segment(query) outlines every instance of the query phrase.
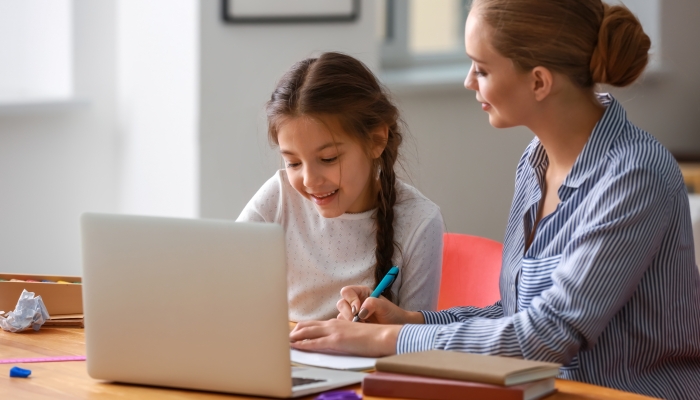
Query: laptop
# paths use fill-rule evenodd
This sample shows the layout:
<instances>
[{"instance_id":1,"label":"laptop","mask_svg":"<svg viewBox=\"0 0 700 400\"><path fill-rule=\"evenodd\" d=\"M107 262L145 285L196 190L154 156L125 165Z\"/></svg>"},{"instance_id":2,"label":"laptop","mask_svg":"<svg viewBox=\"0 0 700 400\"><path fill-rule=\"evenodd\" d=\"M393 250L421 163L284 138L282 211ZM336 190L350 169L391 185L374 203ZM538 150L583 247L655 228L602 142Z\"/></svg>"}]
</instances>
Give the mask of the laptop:
<instances>
[{"instance_id":1,"label":"laptop","mask_svg":"<svg viewBox=\"0 0 700 400\"><path fill-rule=\"evenodd\" d=\"M273 224L86 213L81 218L83 265L83 296L88 374L95 379L128 383L282 398L302 396L361 382L365 374L360 372L291 366L290 355L284 232L279 225Z\"/></svg>"}]
</instances>

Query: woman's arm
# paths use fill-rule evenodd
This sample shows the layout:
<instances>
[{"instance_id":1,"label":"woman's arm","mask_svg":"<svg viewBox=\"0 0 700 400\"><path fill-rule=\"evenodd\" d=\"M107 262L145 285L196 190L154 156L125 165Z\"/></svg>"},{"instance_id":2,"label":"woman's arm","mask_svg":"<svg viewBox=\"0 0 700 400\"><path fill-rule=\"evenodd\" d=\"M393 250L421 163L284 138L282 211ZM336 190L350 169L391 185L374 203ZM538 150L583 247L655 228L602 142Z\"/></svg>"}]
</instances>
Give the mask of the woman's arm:
<instances>
[{"instance_id":1,"label":"woman's arm","mask_svg":"<svg viewBox=\"0 0 700 400\"><path fill-rule=\"evenodd\" d=\"M407 325L400 327L389 325L361 324L344 321L313 322L313 330L302 324L291 335L292 346L301 349L365 355L398 353L431 349L457 350L481 354L503 355L558 362L565 364L580 350L592 347L613 316L622 308L635 291L640 280L659 248L668 221L669 205L668 190L657 172L636 168L631 169L602 184L597 202L589 207L592 211L586 223L567 245L552 276L553 285L533 299L529 307L509 317L493 318L477 316L480 309L454 309L437 313L423 313L428 323L433 315L449 315L454 318L464 310L464 321L447 325ZM498 313L500 307L498 303L483 311ZM630 182L637 182L631 188Z\"/></svg>"},{"instance_id":2,"label":"woman's arm","mask_svg":"<svg viewBox=\"0 0 700 400\"><path fill-rule=\"evenodd\" d=\"M567 244L552 275L552 286L533 298L528 308L511 316L497 319L473 318L461 323L446 325L407 325L401 331L397 341L397 352L417 351L431 348L464 351L473 353L512 356L557 362L565 364L580 350L592 347L611 319L624 305L634 293L644 273L657 253L669 220L670 204L667 186L657 172L642 168L630 168L600 184L596 190L597 200L589 206L590 214L583 225Z\"/></svg>"}]
</instances>

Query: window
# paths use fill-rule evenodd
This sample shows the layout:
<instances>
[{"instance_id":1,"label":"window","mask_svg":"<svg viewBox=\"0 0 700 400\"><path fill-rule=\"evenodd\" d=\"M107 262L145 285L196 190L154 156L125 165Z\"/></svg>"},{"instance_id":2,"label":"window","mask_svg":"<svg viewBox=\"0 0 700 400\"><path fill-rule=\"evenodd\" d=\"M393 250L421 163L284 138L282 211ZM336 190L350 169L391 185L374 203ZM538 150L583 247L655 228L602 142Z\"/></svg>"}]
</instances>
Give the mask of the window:
<instances>
[{"instance_id":1,"label":"window","mask_svg":"<svg viewBox=\"0 0 700 400\"><path fill-rule=\"evenodd\" d=\"M469 68L469 60L464 51L464 25L472 0L377 0L377 37L381 45L381 80L395 90L431 88L439 87L450 88L460 88ZM647 69L647 73L660 69L660 0L607 0L611 4L624 3L639 19L652 41L650 65Z\"/></svg>"},{"instance_id":2,"label":"window","mask_svg":"<svg viewBox=\"0 0 700 400\"><path fill-rule=\"evenodd\" d=\"M378 37L382 44L382 67L387 68L401 68L451 63L467 63L468 59L464 51L464 25L471 0L386 0L378 2L378 24L377 29Z\"/></svg>"},{"instance_id":3,"label":"window","mask_svg":"<svg viewBox=\"0 0 700 400\"><path fill-rule=\"evenodd\" d=\"M17 103L71 98L73 94L73 80L72 5L72 0L0 0L0 65L0 103Z\"/></svg>"}]
</instances>

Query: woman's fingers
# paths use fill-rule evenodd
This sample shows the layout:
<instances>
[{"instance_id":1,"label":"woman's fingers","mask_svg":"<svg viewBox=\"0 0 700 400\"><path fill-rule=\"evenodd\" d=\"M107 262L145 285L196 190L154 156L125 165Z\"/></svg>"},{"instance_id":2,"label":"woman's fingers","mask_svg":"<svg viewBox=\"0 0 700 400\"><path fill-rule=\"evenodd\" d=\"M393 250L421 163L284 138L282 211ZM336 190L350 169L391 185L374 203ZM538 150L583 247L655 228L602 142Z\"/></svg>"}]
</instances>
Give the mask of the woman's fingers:
<instances>
[{"instance_id":1,"label":"woman's fingers","mask_svg":"<svg viewBox=\"0 0 700 400\"><path fill-rule=\"evenodd\" d=\"M290 334L290 345L295 349L336 354L351 354L374 357L389 355L395 353L396 343L400 326L394 325L359 324L337 319L325 321L312 321L299 323Z\"/></svg>"},{"instance_id":2,"label":"woman's fingers","mask_svg":"<svg viewBox=\"0 0 700 400\"><path fill-rule=\"evenodd\" d=\"M303 321L298 323L290 333L290 341L293 342L301 340L307 340L314 339L319 337L323 337L326 333L324 331L324 321Z\"/></svg>"},{"instance_id":3,"label":"woman's fingers","mask_svg":"<svg viewBox=\"0 0 700 400\"><path fill-rule=\"evenodd\" d=\"M321 338L309 339L303 340L290 343L290 346L298 350L318 352L326 353L331 354L347 354L344 351L336 348L331 340L327 337L319 337Z\"/></svg>"}]
</instances>

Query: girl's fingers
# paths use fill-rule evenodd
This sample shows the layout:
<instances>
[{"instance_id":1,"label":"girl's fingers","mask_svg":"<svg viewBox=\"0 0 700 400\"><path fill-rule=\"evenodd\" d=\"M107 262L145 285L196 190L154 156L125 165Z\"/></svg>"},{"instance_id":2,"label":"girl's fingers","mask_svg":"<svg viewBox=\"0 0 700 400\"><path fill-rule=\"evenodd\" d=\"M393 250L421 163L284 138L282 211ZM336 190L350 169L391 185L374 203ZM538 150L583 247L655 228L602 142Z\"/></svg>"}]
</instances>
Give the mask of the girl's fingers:
<instances>
[{"instance_id":1,"label":"girl's fingers","mask_svg":"<svg viewBox=\"0 0 700 400\"><path fill-rule=\"evenodd\" d=\"M339 312L337 319L352 320L354 316L353 310L351 305L344 299L341 298L336 304L336 306Z\"/></svg>"},{"instance_id":2,"label":"girl's fingers","mask_svg":"<svg viewBox=\"0 0 700 400\"><path fill-rule=\"evenodd\" d=\"M362 305L364 298L365 300L369 296L371 292L369 288L364 286L346 286L341 289L340 293L342 298L349 304L350 310L350 314L354 317L359 311ZM350 320L353 318L349 318Z\"/></svg>"},{"instance_id":3,"label":"girl's fingers","mask_svg":"<svg viewBox=\"0 0 700 400\"><path fill-rule=\"evenodd\" d=\"M357 315L361 320L365 320L372 316L377 310L379 305L381 307L380 299L376 298L369 297L363 302Z\"/></svg>"}]
</instances>

